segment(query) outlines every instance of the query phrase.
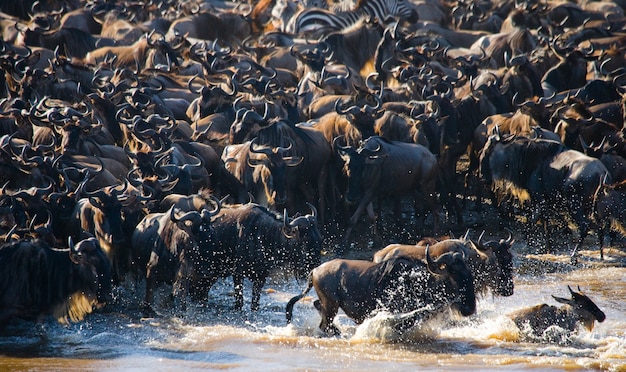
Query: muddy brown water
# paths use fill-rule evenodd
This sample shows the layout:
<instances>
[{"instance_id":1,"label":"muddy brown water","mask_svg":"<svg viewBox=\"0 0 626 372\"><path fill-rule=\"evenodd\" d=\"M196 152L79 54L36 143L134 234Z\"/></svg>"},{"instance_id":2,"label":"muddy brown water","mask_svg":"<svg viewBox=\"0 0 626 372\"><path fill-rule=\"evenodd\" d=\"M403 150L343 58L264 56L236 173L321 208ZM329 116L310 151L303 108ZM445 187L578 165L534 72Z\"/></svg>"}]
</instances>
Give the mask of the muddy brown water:
<instances>
[{"instance_id":1,"label":"muddy brown water","mask_svg":"<svg viewBox=\"0 0 626 372\"><path fill-rule=\"evenodd\" d=\"M143 286L129 280L115 290L116 302L102 313L91 314L81 323L63 325L50 321L40 326L20 321L12 322L0 335L0 370L55 371L139 371L220 370L243 371L323 371L488 370L539 370L543 371L590 370L626 371L626 249L615 247L605 250L605 260L600 260L595 236L588 237L577 266L571 265L568 247L572 236L561 237L564 249L550 254L538 254L539 237L523 233L519 225L510 226L514 232L515 294L510 297L483 297L477 304L477 313L470 317L460 318L447 314L401 335L395 333L389 322L389 314L381 313L358 326L341 312L334 321L343 334L337 337L327 337L317 329L320 318L313 306L315 291L295 305L293 325L286 325L284 310L287 300L301 292L305 284L279 271L265 285L259 312L249 312L251 284L246 282L244 311L235 311L231 280L227 279L218 282L211 291L208 305L190 305L185 312L174 311L167 299L167 288L162 288L156 297L157 317L142 318L139 306ZM540 338L530 338L516 327L506 314L518 309L543 303L559 305L551 296L569 297L567 286L579 287L606 313L606 321L597 324L592 332L582 329L571 335L554 326ZM485 239L506 238L507 234L495 213L490 210L465 214L465 227L457 229L451 222L444 226L457 237L469 226L473 239L485 229ZM379 246L369 224L363 221L354 232L355 246L345 254L351 258L369 259ZM408 229L423 230L409 217Z\"/></svg>"},{"instance_id":2,"label":"muddy brown water","mask_svg":"<svg viewBox=\"0 0 626 372\"><path fill-rule=\"evenodd\" d=\"M408 369L439 370L603 370L626 371L626 280L625 253L618 249L608 249L606 260L600 261L596 250L583 251L580 266L570 266L568 254L537 255L529 253L523 243L515 243L514 248L516 272L515 295L505 298L484 297L478 302L476 314L467 318L445 317L434 320L402 336L397 335L388 324L388 314L380 314L360 325L356 325L341 312L335 321L342 333L340 337L326 337L316 328L320 319L312 304L315 292L295 306L293 325L285 325L284 307L289 298L299 293L304 284L280 274L274 276L266 286L261 299L261 308L257 313L233 311L232 284L229 280L220 281L211 291L209 303L204 306L191 306L184 312L171 311L163 290L157 302L159 317L142 318L138 309L141 287L128 282L116 290L117 303L105 313L92 314L83 322L66 326L50 321L41 326L19 321L11 323L0 337L0 369L38 371L58 370L131 371L176 370L291 371L403 371ZM513 310L542 303L558 305L550 295L568 297L567 285L578 286L606 313L606 321L597 324L593 331L581 330L571 336L557 328L550 329L542 338L529 339L505 315ZM246 283L246 303L244 309L249 309L250 285Z\"/></svg>"}]
</instances>

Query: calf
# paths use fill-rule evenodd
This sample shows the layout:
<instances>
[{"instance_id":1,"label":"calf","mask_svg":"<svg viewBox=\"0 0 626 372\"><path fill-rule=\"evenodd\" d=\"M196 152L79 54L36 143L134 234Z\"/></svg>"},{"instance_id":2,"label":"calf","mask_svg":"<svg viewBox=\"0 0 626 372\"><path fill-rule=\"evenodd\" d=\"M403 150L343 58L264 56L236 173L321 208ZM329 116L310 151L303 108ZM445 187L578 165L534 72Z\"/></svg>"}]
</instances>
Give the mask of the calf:
<instances>
[{"instance_id":1,"label":"calf","mask_svg":"<svg viewBox=\"0 0 626 372\"><path fill-rule=\"evenodd\" d=\"M605 315L591 299L581 292L580 286L577 293L568 286L570 292L572 297L569 299L552 296L556 301L566 305L559 307L543 304L518 310L508 315L519 328L523 329L528 326L532 335L537 336L541 336L550 326L557 326L564 329L570 333L576 330L579 323L590 331L593 329L595 321L602 322L605 320Z\"/></svg>"}]
</instances>

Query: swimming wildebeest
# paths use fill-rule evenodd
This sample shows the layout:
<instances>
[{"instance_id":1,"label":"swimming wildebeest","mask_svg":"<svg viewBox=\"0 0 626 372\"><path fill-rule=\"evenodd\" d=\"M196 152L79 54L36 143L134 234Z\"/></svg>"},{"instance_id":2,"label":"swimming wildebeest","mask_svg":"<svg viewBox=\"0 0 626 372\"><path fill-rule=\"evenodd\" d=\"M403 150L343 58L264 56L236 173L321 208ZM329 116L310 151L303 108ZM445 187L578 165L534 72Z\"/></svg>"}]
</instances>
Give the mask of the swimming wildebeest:
<instances>
[{"instance_id":1,"label":"swimming wildebeest","mask_svg":"<svg viewBox=\"0 0 626 372\"><path fill-rule=\"evenodd\" d=\"M521 330L528 326L532 335L537 336L542 336L547 329L552 326L557 326L564 329L570 333L576 330L578 324L581 324L590 331L593 329L595 321L602 322L606 319L604 312L600 310L596 304L578 288L578 292L573 291L568 285L568 288L572 297L569 299L553 296L556 301L566 305L559 307L544 304L518 310L508 315Z\"/></svg>"}]
</instances>

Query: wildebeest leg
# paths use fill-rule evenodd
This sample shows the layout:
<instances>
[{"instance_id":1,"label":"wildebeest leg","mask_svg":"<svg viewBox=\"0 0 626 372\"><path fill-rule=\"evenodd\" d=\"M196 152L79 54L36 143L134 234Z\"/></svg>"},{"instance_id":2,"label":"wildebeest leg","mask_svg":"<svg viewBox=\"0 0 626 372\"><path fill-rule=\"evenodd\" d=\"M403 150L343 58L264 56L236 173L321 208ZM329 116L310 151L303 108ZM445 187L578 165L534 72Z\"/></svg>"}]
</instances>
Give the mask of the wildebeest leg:
<instances>
[{"instance_id":1,"label":"wildebeest leg","mask_svg":"<svg viewBox=\"0 0 626 372\"><path fill-rule=\"evenodd\" d=\"M417 214L419 210L425 209L421 205L420 201L423 200L424 204L425 204L427 209L431 212L433 220L433 231L432 229L433 236L437 236L439 229L439 204L437 199L437 195L433 192L424 191L426 192L417 191L415 201L415 209ZM417 226L423 226L423 219L424 217L422 212L422 222Z\"/></svg>"},{"instance_id":2,"label":"wildebeest leg","mask_svg":"<svg viewBox=\"0 0 626 372\"><path fill-rule=\"evenodd\" d=\"M422 229L422 231L416 231L417 235L420 236L426 235L423 230L424 223L425 219L425 214L424 201L423 194L419 190L415 192L414 201L414 212L416 220L416 229Z\"/></svg>"},{"instance_id":3,"label":"wildebeest leg","mask_svg":"<svg viewBox=\"0 0 626 372\"><path fill-rule=\"evenodd\" d=\"M349 224L347 228L344 236L343 243L344 248L348 246L350 233L356 224L360 216L363 212L373 200L373 196L371 192L366 192L355 211L349 220Z\"/></svg>"},{"instance_id":4,"label":"wildebeest leg","mask_svg":"<svg viewBox=\"0 0 626 372\"><path fill-rule=\"evenodd\" d=\"M354 226L358 221L358 219L363 212L369 205L373 200L373 199L372 195L368 193L363 198L359 204L357 208L351 217L349 221L349 225Z\"/></svg>"},{"instance_id":5,"label":"wildebeest leg","mask_svg":"<svg viewBox=\"0 0 626 372\"><path fill-rule=\"evenodd\" d=\"M198 278L195 283L192 284L190 288L190 295L193 301L198 302L206 303L208 300L208 293L210 289L214 284L218 278L212 277L208 278L204 277L205 278Z\"/></svg>"},{"instance_id":6,"label":"wildebeest leg","mask_svg":"<svg viewBox=\"0 0 626 372\"><path fill-rule=\"evenodd\" d=\"M476 208L482 208L481 204L480 193L481 181L478 175L479 165L479 155L475 148L476 146L471 143L468 149L469 160L469 164L464 176L464 186L463 199L462 201L464 210L467 206L467 201L469 197L469 192L471 188L470 182L474 184L476 188L475 190L476 200Z\"/></svg>"},{"instance_id":7,"label":"wildebeest leg","mask_svg":"<svg viewBox=\"0 0 626 372\"><path fill-rule=\"evenodd\" d=\"M266 281L266 277L264 276L259 276L253 280L251 308L252 311L258 311L260 303L260 298L262 289Z\"/></svg>"},{"instance_id":8,"label":"wildebeest leg","mask_svg":"<svg viewBox=\"0 0 626 372\"><path fill-rule=\"evenodd\" d=\"M318 219L319 223L322 225L326 223L326 200L327 186L329 175L326 170L326 168L322 168L322 169L318 175L317 182L317 208L319 212Z\"/></svg>"},{"instance_id":9,"label":"wildebeest leg","mask_svg":"<svg viewBox=\"0 0 626 372\"><path fill-rule=\"evenodd\" d=\"M189 292L189 280L186 278L178 278L174 284L172 295L172 299L174 302L175 307L183 311L187 310L187 296Z\"/></svg>"},{"instance_id":10,"label":"wildebeest leg","mask_svg":"<svg viewBox=\"0 0 626 372\"><path fill-rule=\"evenodd\" d=\"M322 295L318 301L317 299L314 303L315 308L318 310L322 319L321 320L319 327L323 332L329 333L333 335L340 335L340 330L332 323L338 311L339 307L338 303L336 301L332 301Z\"/></svg>"},{"instance_id":11,"label":"wildebeest leg","mask_svg":"<svg viewBox=\"0 0 626 372\"><path fill-rule=\"evenodd\" d=\"M301 201L297 207L300 208L308 207L305 202L315 205L320 201L316 201L316 195L315 190L311 184L307 182L302 182L299 187L299 190L302 196L302 197L297 199ZM318 221L321 211L319 205L317 205L318 215Z\"/></svg>"},{"instance_id":12,"label":"wildebeest leg","mask_svg":"<svg viewBox=\"0 0 626 372\"><path fill-rule=\"evenodd\" d=\"M379 199L378 201L379 215L374 210L374 202L369 203L366 209L367 214L371 227L372 234L375 246L379 246L382 244L383 234L385 233L385 229L383 225L383 219L378 217L383 213L380 209L383 201Z\"/></svg>"},{"instance_id":13,"label":"wildebeest leg","mask_svg":"<svg viewBox=\"0 0 626 372\"><path fill-rule=\"evenodd\" d=\"M334 175L333 177L334 170L330 168L326 169L322 172L324 178L318 181L318 201L320 209L324 210L323 220L322 220L324 224L328 222L326 217L329 211L332 216L334 213L334 206L336 201L334 191ZM331 195L332 199L327 201L327 195Z\"/></svg>"},{"instance_id":14,"label":"wildebeest leg","mask_svg":"<svg viewBox=\"0 0 626 372\"><path fill-rule=\"evenodd\" d=\"M570 205L570 210L572 210L573 219L575 220L578 226L579 233L578 244L576 245L582 245L585 239L589 233L590 226L588 218L592 212L589 208L585 208L585 206L590 204L585 204L585 200L579 199L578 201L574 201L577 199L570 198L570 204L573 200L575 205ZM600 258L604 260L603 254L602 243L600 243ZM599 231L600 239L602 239L601 233Z\"/></svg>"},{"instance_id":15,"label":"wildebeest leg","mask_svg":"<svg viewBox=\"0 0 626 372\"><path fill-rule=\"evenodd\" d=\"M146 284L145 297L143 307L144 316L149 317L154 315L154 311L151 307L153 300L154 288L155 284L155 275L157 275L156 271L158 271L157 266L158 268L159 255L152 251L150 259L146 267Z\"/></svg>"},{"instance_id":16,"label":"wildebeest leg","mask_svg":"<svg viewBox=\"0 0 626 372\"><path fill-rule=\"evenodd\" d=\"M390 235L401 241L406 239L399 238L404 234L408 234L404 226L402 219L402 205L401 201L402 201L400 197L392 197L393 207L394 222L391 227L385 230L390 231Z\"/></svg>"},{"instance_id":17,"label":"wildebeest leg","mask_svg":"<svg viewBox=\"0 0 626 372\"><path fill-rule=\"evenodd\" d=\"M235 308L240 311L243 307L243 282L244 278L242 274L235 274L234 273L233 278L235 301Z\"/></svg>"},{"instance_id":18,"label":"wildebeest leg","mask_svg":"<svg viewBox=\"0 0 626 372\"><path fill-rule=\"evenodd\" d=\"M532 208L530 216L530 221L531 231L532 233L532 228L539 220L541 224L541 231L543 236L544 244L543 248L539 248L539 253L549 253L553 251L553 243L552 230L550 222L552 218L552 214L550 212L550 208L544 208L545 201L542 199L535 205Z\"/></svg>"},{"instance_id":19,"label":"wildebeest leg","mask_svg":"<svg viewBox=\"0 0 626 372\"><path fill-rule=\"evenodd\" d=\"M334 167L332 161L327 175L327 181L324 194L318 190L318 194L319 198L324 198L325 202L327 202L328 208L328 213L329 217L327 223L337 216L337 202L339 199L336 179L337 177L335 172L333 167Z\"/></svg>"},{"instance_id":20,"label":"wildebeest leg","mask_svg":"<svg viewBox=\"0 0 626 372\"><path fill-rule=\"evenodd\" d=\"M614 244L615 236L614 232L611 228L611 222L609 218L609 221L600 221L598 225L597 232L599 244L600 254L601 260L603 257L604 238L608 235L610 244Z\"/></svg>"},{"instance_id":21,"label":"wildebeest leg","mask_svg":"<svg viewBox=\"0 0 626 372\"><path fill-rule=\"evenodd\" d=\"M454 178L449 178L444 173L440 173L438 178L437 185L437 190L439 190L441 202L445 207L450 215L455 214L456 219L458 224L462 224L463 219L461 207L457 201L456 194L454 187ZM467 197L467 188L464 192L463 203L463 208L467 207L465 201Z\"/></svg>"},{"instance_id":22,"label":"wildebeest leg","mask_svg":"<svg viewBox=\"0 0 626 372\"><path fill-rule=\"evenodd\" d=\"M142 312L144 317L152 317L156 315L156 314L152 308L151 305L153 301L155 281L152 277L146 277L146 287L144 301L142 308Z\"/></svg>"}]
</instances>

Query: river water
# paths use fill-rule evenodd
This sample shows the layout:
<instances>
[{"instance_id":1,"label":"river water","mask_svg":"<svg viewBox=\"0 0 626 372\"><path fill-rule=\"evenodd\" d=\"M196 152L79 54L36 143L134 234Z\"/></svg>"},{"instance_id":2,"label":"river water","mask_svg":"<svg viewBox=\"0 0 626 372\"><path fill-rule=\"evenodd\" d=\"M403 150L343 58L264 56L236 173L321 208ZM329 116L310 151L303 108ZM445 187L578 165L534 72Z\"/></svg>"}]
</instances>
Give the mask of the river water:
<instances>
[{"instance_id":1,"label":"river water","mask_svg":"<svg viewBox=\"0 0 626 372\"><path fill-rule=\"evenodd\" d=\"M40 326L18 321L11 323L0 337L0 370L59 370L136 371L169 370L297 371L314 370L333 371L346 370L357 371L454 370L603 370L626 371L626 267L597 264L598 260L588 261L585 267L573 269L558 257L543 257L541 269L528 264L532 259L518 257L515 294L507 298L482 298L477 305L477 313L469 318L443 317L401 336L394 333L384 313L358 326L340 312L335 321L343 335L336 337L324 337L317 329L319 317L312 305L315 292L295 305L293 325L285 325L284 307L289 298L299 293L305 284L283 276L273 277L265 287L259 313L233 311L232 284L228 279L218 283L211 292L209 304L190 306L185 312L171 312L163 294L157 302L159 317L141 318L138 306L141 289L127 283L118 290L118 302L105 313L90 314L84 322L67 326L51 321ZM546 338L530 339L524 336L505 315L513 310L542 303L558 305L550 295L569 297L567 285L578 286L606 313L606 320L590 332L582 330L572 336L554 328ZM249 309L250 288L246 288L244 309Z\"/></svg>"}]
</instances>

